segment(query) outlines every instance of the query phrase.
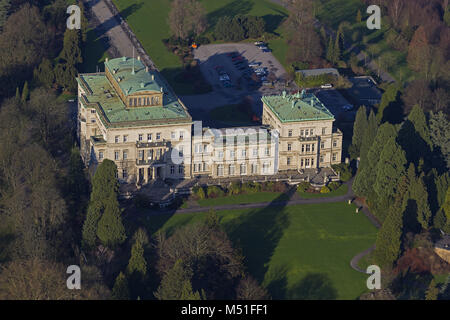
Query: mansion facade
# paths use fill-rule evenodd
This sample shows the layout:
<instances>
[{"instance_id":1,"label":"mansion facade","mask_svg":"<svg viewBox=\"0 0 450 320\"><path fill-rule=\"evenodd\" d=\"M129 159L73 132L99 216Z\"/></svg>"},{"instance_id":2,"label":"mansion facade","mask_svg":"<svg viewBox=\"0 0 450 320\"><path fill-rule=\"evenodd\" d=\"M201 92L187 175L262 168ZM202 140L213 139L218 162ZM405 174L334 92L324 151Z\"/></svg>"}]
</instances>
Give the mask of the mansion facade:
<instances>
[{"instance_id":1,"label":"mansion facade","mask_svg":"<svg viewBox=\"0 0 450 320\"><path fill-rule=\"evenodd\" d=\"M262 123L258 126L233 128L202 128L200 122L193 121L187 109L162 76L156 70L150 70L138 59L124 57L105 61L105 72L81 74L77 77L78 87L78 134L82 158L87 166L96 165L108 158L117 164L119 181L141 185L157 179L188 179L196 177L209 177L213 178L243 176L272 175L280 171L327 167L341 162L342 142L342 133L333 127L334 117L322 103L312 94L300 93L289 96L285 91L280 95L262 97L263 109Z\"/></svg>"}]
</instances>

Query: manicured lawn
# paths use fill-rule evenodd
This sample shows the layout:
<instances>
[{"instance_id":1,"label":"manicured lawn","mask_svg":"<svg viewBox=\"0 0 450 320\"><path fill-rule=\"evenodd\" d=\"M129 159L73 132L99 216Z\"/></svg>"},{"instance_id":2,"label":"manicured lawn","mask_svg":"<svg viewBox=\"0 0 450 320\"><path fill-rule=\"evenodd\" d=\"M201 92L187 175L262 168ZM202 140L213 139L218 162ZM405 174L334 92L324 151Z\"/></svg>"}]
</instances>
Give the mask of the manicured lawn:
<instances>
[{"instance_id":1,"label":"manicured lawn","mask_svg":"<svg viewBox=\"0 0 450 320\"><path fill-rule=\"evenodd\" d=\"M174 54L168 51L162 40L169 38L171 34L167 21L170 8L170 0L154 0L150 1L134 0L113 0L118 9L123 17L128 23L144 47L147 52L158 68L167 79L177 93L183 94L190 93L190 89L177 82L175 78L181 71L182 65L180 59ZM267 0L202 0L201 2L206 9L209 26L207 33L211 33L219 18L223 16L233 16L239 14L249 14L263 17L266 21L267 28L270 32L281 33L280 23L286 15L286 10L282 7ZM280 62L284 63L284 58L280 59L279 55L284 54L288 48L278 49L283 44L277 44L277 48L276 52Z\"/></svg>"},{"instance_id":2,"label":"manicured lawn","mask_svg":"<svg viewBox=\"0 0 450 320\"><path fill-rule=\"evenodd\" d=\"M348 186L344 184L338 188L334 191L332 191L328 193L314 193L302 192L298 192L301 198L310 199L321 198L334 197L339 196L346 195L348 190Z\"/></svg>"},{"instance_id":3,"label":"manicured lawn","mask_svg":"<svg viewBox=\"0 0 450 320\"><path fill-rule=\"evenodd\" d=\"M364 215L355 213L355 206L344 203L331 203L327 204L314 204L291 206L283 208L271 208L225 211L217 212L221 224L237 247L241 248L249 272L267 287L274 299L306 299L310 298L321 299L354 299L366 291L366 276L355 271L349 265L350 261L355 255L371 246L375 242L376 230ZM195 213L193 214L183 214L143 217L140 223L146 226L151 234L161 229L171 234L175 228L203 219L206 213Z\"/></svg>"},{"instance_id":4,"label":"manicured lawn","mask_svg":"<svg viewBox=\"0 0 450 320\"><path fill-rule=\"evenodd\" d=\"M361 0L319 0L317 6L317 18L321 21L326 24L330 27L337 29L341 21L347 21L352 24L352 23L356 22L356 18L358 9L360 10L363 17L367 14L365 13L367 6L364 6Z\"/></svg>"},{"instance_id":5,"label":"manicured lawn","mask_svg":"<svg viewBox=\"0 0 450 320\"><path fill-rule=\"evenodd\" d=\"M217 198L205 199L197 201L200 206L210 206L229 205L236 204L255 203L262 202L281 201L288 200L288 196L284 194L277 192L257 192L259 193L248 194L244 194L234 195Z\"/></svg>"}]
</instances>

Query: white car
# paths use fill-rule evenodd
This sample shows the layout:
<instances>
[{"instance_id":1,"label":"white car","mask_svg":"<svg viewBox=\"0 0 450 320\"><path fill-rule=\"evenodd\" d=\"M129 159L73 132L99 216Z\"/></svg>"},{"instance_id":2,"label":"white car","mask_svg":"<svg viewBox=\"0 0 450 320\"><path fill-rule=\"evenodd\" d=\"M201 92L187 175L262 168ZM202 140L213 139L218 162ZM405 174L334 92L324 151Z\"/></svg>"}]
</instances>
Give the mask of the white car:
<instances>
[{"instance_id":1,"label":"white car","mask_svg":"<svg viewBox=\"0 0 450 320\"><path fill-rule=\"evenodd\" d=\"M320 86L322 87L320 88L324 89L328 89L333 88L333 85L331 84L325 84Z\"/></svg>"},{"instance_id":2,"label":"white car","mask_svg":"<svg viewBox=\"0 0 450 320\"><path fill-rule=\"evenodd\" d=\"M256 41L255 43L254 41L254 45L258 46L263 45L264 45L264 42L260 41Z\"/></svg>"},{"instance_id":3,"label":"white car","mask_svg":"<svg viewBox=\"0 0 450 320\"><path fill-rule=\"evenodd\" d=\"M228 75L229 74L224 74L220 76L219 79L221 81L230 81L230 79Z\"/></svg>"},{"instance_id":4,"label":"white car","mask_svg":"<svg viewBox=\"0 0 450 320\"><path fill-rule=\"evenodd\" d=\"M250 63L248 66L252 68L256 68L259 67L260 63L258 62L254 62L256 63Z\"/></svg>"}]
</instances>

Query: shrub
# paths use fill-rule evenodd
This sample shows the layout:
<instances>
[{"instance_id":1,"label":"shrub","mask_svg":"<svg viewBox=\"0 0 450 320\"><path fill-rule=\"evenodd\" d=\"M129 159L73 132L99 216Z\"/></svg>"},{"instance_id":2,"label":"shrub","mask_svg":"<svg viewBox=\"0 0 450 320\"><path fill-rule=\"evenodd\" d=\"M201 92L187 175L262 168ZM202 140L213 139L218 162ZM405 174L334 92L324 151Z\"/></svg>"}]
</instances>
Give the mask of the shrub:
<instances>
[{"instance_id":1,"label":"shrub","mask_svg":"<svg viewBox=\"0 0 450 320\"><path fill-rule=\"evenodd\" d=\"M350 164L341 163L340 164L334 165L332 167L336 172L340 173L340 180L344 182L346 182L350 180L352 178L353 174L352 169L349 165Z\"/></svg>"},{"instance_id":2,"label":"shrub","mask_svg":"<svg viewBox=\"0 0 450 320\"><path fill-rule=\"evenodd\" d=\"M242 192L247 193L256 193L261 191L261 186L258 184L250 182L247 182L242 185Z\"/></svg>"},{"instance_id":3,"label":"shrub","mask_svg":"<svg viewBox=\"0 0 450 320\"><path fill-rule=\"evenodd\" d=\"M206 197L205 191L204 191L203 187L199 186L195 186L193 189L193 193L196 198L200 200L205 199Z\"/></svg>"},{"instance_id":4,"label":"shrub","mask_svg":"<svg viewBox=\"0 0 450 320\"><path fill-rule=\"evenodd\" d=\"M311 186L309 182L304 181L300 183L297 187L297 191L299 192L303 192L303 193L307 192L310 188Z\"/></svg>"},{"instance_id":5,"label":"shrub","mask_svg":"<svg viewBox=\"0 0 450 320\"><path fill-rule=\"evenodd\" d=\"M228 188L228 194L231 195L236 195L242 192L242 187L240 182L232 182Z\"/></svg>"},{"instance_id":6,"label":"shrub","mask_svg":"<svg viewBox=\"0 0 450 320\"><path fill-rule=\"evenodd\" d=\"M330 193L330 189L326 186L323 186L320 191L320 193L324 194L329 193Z\"/></svg>"},{"instance_id":7,"label":"shrub","mask_svg":"<svg viewBox=\"0 0 450 320\"><path fill-rule=\"evenodd\" d=\"M225 196L225 192L218 186L208 186L207 190L207 194L208 198L214 198L221 197Z\"/></svg>"},{"instance_id":8,"label":"shrub","mask_svg":"<svg viewBox=\"0 0 450 320\"><path fill-rule=\"evenodd\" d=\"M274 183L273 186L272 190L269 191L278 192L286 192L288 188L285 182L278 181Z\"/></svg>"},{"instance_id":9,"label":"shrub","mask_svg":"<svg viewBox=\"0 0 450 320\"><path fill-rule=\"evenodd\" d=\"M341 183L340 183L336 181L337 182L331 182L328 184L328 188L332 191L334 191L338 189L341 185Z\"/></svg>"}]
</instances>

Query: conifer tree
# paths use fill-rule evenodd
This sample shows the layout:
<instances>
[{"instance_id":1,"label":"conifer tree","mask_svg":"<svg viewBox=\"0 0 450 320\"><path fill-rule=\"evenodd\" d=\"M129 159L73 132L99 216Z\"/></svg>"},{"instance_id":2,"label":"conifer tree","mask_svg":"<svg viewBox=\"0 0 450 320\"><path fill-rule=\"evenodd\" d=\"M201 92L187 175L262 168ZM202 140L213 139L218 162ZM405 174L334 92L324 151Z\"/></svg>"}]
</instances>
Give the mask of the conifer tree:
<instances>
[{"instance_id":1,"label":"conifer tree","mask_svg":"<svg viewBox=\"0 0 450 320\"><path fill-rule=\"evenodd\" d=\"M193 288L191 284L192 272L189 268L184 266L182 260L177 260L173 267L164 275L160 285L158 289L155 293L155 297L160 300L179 300L188 295L193 291L188 289Z\"/></svg>"},{"instance_id":2,"label":"conifer tree","mask_svg":"<svg viewBox=\"0 0 450 320\"><path fill-rule=\"evenodd\" d=\"M121 215L121 211L115 194L107 200L104 211L98 223L97 235L101 242L108 247L113 248L123 243L126 238L125 229L123 225Z\"/></svg>"},{"instance_id":3,"label":"conifer tree","mask_svg":"<svg viewBox=\"0 0 450 320\"><path fill-rule=\"evenodd\" d=\"M357 111L353 129L352 144L355 148L356 153L359 155L361 147L365 129L368 125L367 114L367 110L365 106L361 106Z\"/></svg>"},{"instance_id":4,"label":"conifer tree","mask_svg":"<svg viewBox=\"0 0 450 320\"><path fill-rule=\"evenodd\" d=\"M129 300L130 296L127 279L124 274L120 272L115 281L112 291L112 295L113 299L118 300Z\"/></svg>"},{"instance_id":5,"label":"conifer tree","mask_svg":"<svg viewBox=\"0 0 450 320\"><path fill-rule=\"evenodd\" d=\"M28 102L29 96L29 92L28 81L26 81L23 88L22 93L21 100L24 104L27 100Z\"/></svg>"},{"instance_id":6,"label":"conifer tree","mask_svg":"<svg viewBox=\"0 0 450 320\"><path fill-rule=\"evenodd\" d=\"M375 114L374 113L372 109L369 114L367 126L364 131L360 152L360 168L362 168L367 165L367 158L368 152L376 136L378 127Z\"/></svg>"},{"instance_id":7,"label":"conifer tree","mask_svg":"<svg viewBox=\"0 0 450 320\"><path fill-rule=\"evenodd\" d=\"M103 210L103 206L101 202L94 202L90 201L87 212L85 221L83 225L82 234L82 244L83 248L87 249L92 248L96 245L98 223L101 217Z\"/></svg>"},{"instance_id":8,"label":"conifer tree","mask_svg":"<svg viewBox=\"0 0 450 320\"><path fill-rule=\"evenodd\" d=\"M432 279L426 292L426 296L425 299L428 300L437 300L438 298L439 293L439 289L437 286L435 279Z\"/></svg>"},{"instance_id":9,"label":"conifer tree","mask_svg":"<svg viewBox=\"0 0 450 320\"><path fill-rule=\"evenodd\" d=\"M361 23L362 21L362 15L360 10L357 11L356 21L357 23Z\"/></svg>"}]
</instances>

